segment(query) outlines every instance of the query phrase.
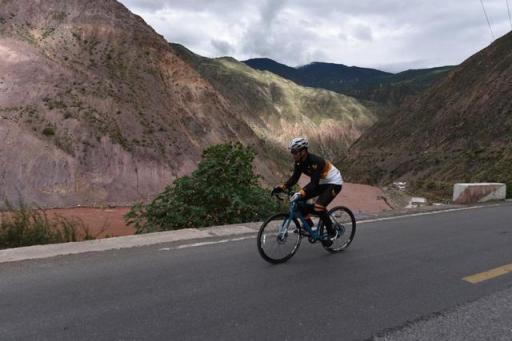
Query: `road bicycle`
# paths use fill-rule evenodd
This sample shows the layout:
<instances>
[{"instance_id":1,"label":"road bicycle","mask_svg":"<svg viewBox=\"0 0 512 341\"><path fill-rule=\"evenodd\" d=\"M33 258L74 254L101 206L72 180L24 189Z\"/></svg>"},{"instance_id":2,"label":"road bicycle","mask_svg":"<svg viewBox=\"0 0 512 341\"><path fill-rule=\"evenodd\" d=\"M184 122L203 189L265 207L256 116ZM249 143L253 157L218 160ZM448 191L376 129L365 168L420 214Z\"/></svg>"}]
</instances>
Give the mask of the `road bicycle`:
<instances>
[{"instance_id":1,"label":"road bicycle","mask_svg":"<svg viewBox=\"0 0 512 341\"><path fill-rule=\"evenodd\" d=\"M350 245L354 238L356 230L356 221L354 215L351 210L346 207L340 206L335 207L329 210L328 213L336 231L336 237L333 241L328 237L324 222L319 218L316 228L307 221L301 212L300 208L307 203L299 199L290 203L289 212L276 214L267 219L262 225L259 230L257 238L257 244L258 250L263 259L271 263L276 264L285 262L291 258L299 248L302 238L307 237L310 243L316 243L318 240L326 250L331 253L337 253L344 250ZM280 194L274 194L278 199L283 200ZM290 198L291 193L284 193Z\"/></svg>"}]
</instances>

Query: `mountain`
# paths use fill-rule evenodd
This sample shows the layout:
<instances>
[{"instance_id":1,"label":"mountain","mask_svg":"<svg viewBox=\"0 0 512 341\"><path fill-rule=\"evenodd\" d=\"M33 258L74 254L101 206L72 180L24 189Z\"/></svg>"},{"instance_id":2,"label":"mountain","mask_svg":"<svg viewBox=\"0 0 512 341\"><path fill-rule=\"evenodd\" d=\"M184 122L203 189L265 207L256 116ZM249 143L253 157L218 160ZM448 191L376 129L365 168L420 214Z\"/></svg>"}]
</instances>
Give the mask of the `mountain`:
<instances>
[{"instance_id":1,"label":"mountain","mask_svg":"<svg viewBox=\"0 0 512 341\"><path fill-rule=\"evenodd\" d=\"M449 183L456 181L498 181L512 183L512 34L509 33L452 70L439 82L435 84L413 101L409 102L398 111L381 120L365 133L351 148L345 163L349 169L348 174L353 180L386 183L397 179L412 180L432 185L435 181L445 181Z\"/></svg>"},{"instance_id":2,"label":"mountain","mask_svg":"<svg viewBox=\"0 0 512 341\"><path fill-rule=\"evenodd\" d=\"M443 66L443 67L409 70L383 77L376 78L357 85L353 88L340 91L354 97L379 103L390 105L397 107L403 103L420 94L426 89L439 80L446 76L451 69L455 68L452 66Z\"/></svg>"},{"instance_id":3,"label":"mountain","mask_svg":"<svg viewBox=\"0 0 512 341\"><path fill-rule=\"evenodd\" d=\"M387 76L392 74L373 69L356 67L350 67L340 64L316 62L295 68L284 65L267 58L258 58L244 61L244 63L255 69L272 72L280 76L291 80L301 85L311 87L322 88L339 92L354 87L354 85Z\"/></svg>"},{"instance_id":4,"label":"mountain","mask_svg":"<svg viewBox=\"0 0 512 341\"><path fill-rule=\"evenodd\" d=\"M371 112L353 99L325 91L303 90L311 95L304 97L297 110L285 109L285 104L295 108L297 98L288 97L277 84L286 80L265 83L255 77L247 77L230 65L239 65L234 61L217 61L197 58L208 65L220 65L208 80L200 64L191 63L180 48L172 46L141 19L115 0L44 0L0 0L0 141L0 200L8 199L15 202L19 195L30 203L46 206L129 204L136 200L149 200L177 177L191 173L200 159L203 148L212 144L230 141L240 141L255 148L258 154L255 168L269 184L282 177L285 148L283 134L277 127L285 127L303 133L333 125L337 136L322 136L320 147L333 152L346 148L375 120ZM354 107L355 113L348 109L330 111L330 103L337 105L342 102ZM322 105L327 111L325 119L320 111ZM244 89L256 92L247 97ZM340 121L347 122L344 127L337 126ZM260 104L261 97L270 99ZM265 120L272 116L272 125ZM294 91L303 91L297 85Z\"/></svg>"},{"instance_id":5,"label":"mountain","mask_svg":"<svg viewBox=\"0 0 512 341\"><path fill-rule=\"evenodd\" d=\"M391 105L400 105L406 98L416 95L441 78L453 67L449 66L427 69L409 70L396 74L385 72L370 68L350 67L340 64L315 62L298 68L293 68L266 58L244 60L244 63L256 69L272 72L304 86L327 89L348 95L363 100L368 100Z\"/></svg>"},{"instance_id":6,"label":"mountain","mask_svg":"<svg viewBox=\"0 0 512 341\"><path fill-rule=\"evenodd\" d=\"M188 63L218 91L224 95L230 102L235 104L237 112L241 113L244 120L258 136L268 143L273 143L278 146L286 146L294 136L308 136L319 152L332 159L339 159L359 136L376 121L377 117L372 111L355 99L344 95L322 89L305 88L269 72L257 71L232 58L209 59L196 55L181 45L171 44L179 57Z\"/></svg>"},{"instance_id":7,"label":"mountain","mask_svg":"<svg viewBox=\"0 0 512 341\"><path fill-rule=\"evenodd\" d=\"M363 84L372 80L379 79L390 75L389 73L373 69L356 67L354 66L349 67L341 64L315 62L298 68L301 79L306 86L319 87L341 92L352 88L357 84Z\"/></svg>"},{"instance_id":8,"label":"mountain","mask_svg":"<svg viewBox=\"0 0 512 341\"><path fill-rule=\"evenodd\" d=\"M277 62L271 59L267 58L255 58L242 62L247 65L257 70L268 71L287 79L291 80L299 84L300 84L300 75L299 71L295 68Z\"/></svg>"}]
</instances>

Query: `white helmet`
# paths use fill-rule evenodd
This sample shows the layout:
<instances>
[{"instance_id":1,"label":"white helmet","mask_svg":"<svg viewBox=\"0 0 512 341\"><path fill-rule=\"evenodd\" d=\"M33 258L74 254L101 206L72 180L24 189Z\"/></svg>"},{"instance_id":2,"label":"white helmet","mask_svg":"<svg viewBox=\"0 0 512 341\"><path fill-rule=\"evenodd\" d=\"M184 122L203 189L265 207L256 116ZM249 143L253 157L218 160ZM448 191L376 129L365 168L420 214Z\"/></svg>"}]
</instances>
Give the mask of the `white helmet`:
<instances>
[{"instance_id":1,"label":"white helmet","mask_svg":"<svg viewBox=\"0 0 512 341\"><path fill-rule=\"evenodd\" d=\"M308 148L309 144L308 139L306 138L301 137L297 137L292 140L289 146L290 151L296 151L301 150L305 148Z\"/></svg>"}]
</instances>

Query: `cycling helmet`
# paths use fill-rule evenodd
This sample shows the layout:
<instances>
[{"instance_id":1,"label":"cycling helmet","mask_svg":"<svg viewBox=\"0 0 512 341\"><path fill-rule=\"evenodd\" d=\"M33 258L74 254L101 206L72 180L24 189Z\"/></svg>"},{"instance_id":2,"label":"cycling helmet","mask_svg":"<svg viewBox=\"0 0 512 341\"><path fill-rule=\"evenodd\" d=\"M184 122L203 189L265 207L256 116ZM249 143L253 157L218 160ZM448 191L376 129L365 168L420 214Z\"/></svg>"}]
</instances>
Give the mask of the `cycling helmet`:
<instances>
[{"instance_id":1,"label":"cycling helmet","mask_svg":"<svg viewBox=\"0 0 512 341\"><path fill-rule=\"evenodd\" d=\"M308 148L309 144L308 139L306 138L301 137L297 137L292 140L289 146L290 151L297 151L301 150L305 148Z\"/></svg>"}]
</instances>

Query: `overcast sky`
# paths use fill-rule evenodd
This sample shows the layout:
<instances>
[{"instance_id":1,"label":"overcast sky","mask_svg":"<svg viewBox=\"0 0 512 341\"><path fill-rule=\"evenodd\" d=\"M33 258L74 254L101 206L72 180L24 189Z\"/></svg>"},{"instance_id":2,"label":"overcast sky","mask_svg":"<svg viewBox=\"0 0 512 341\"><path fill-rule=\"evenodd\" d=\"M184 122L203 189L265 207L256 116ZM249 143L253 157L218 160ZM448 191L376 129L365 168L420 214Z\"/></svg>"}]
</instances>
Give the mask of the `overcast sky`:
<instances>
[{"instance_id":1,"label":"overcast sky","mask_svg":"<svg viewBox=\"0 0 512 341\"><path fill-rule=\"evenodd\" d=\"M260 57L267 57L291 66L297 66L317 61L376 68L387 71L396 72L407 69L459 64L473 54L490 44L493 38L479 0L275 0L119 0L133 12L139 15L168 41L182 44L196 53L208 57L231 56L239 60ZM507 0L483 0L495 39L509 32L512 25L507 7ZM512 7L512 0L508 1Z\"/></svg>"}]
</instances>

